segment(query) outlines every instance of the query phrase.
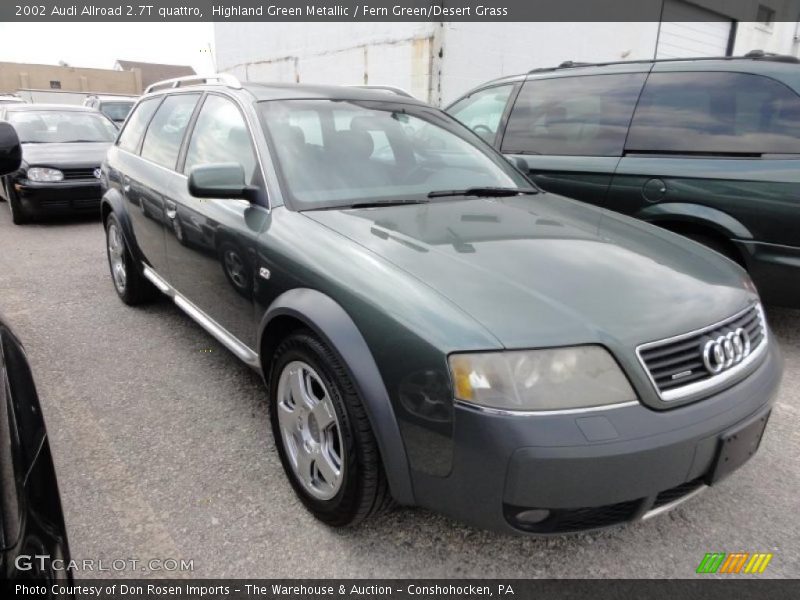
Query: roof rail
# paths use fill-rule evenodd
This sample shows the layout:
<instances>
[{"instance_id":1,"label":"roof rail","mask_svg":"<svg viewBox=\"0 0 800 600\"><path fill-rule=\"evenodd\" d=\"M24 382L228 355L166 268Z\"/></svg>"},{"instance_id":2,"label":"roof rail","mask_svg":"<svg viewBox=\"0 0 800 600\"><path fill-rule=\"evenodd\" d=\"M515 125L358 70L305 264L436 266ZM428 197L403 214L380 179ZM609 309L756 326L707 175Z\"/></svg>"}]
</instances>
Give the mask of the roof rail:
<instances>
[{"instance_id":1,"label":"roof rail","mask_svg":"<svg viewBox=\"0 0 800 600\"><path fill-rule=\"evenodd\" d=\"M412 94L405 90L399 87L394 86L382 85L352 85L347 87L366 89L370 89L380 91L384 91L396 94L397 95L406 97L410 98L414 98Z\"/></svg>"},{"instance_id":2,"label":"roof rail","mask_svg":"<svg viewBox=\"0 0 800 600\"><path fill-rule=\"evenodd\" d=\"M144 94L159 90L166 89L197 85L211 84L215 83L236 89L241 89L242 85L235 76L225 73L221 73L207 76L193 75L169 79L156 82L146 87Z\"/></svg>"},{"instance_id":3,"label":"roof rail","mask_svg":"<svg viewBox=\"0 0 800 600\"><path fill-rule=\"evenodd\" d=\"M561 69L584 67L592 67L616 65L656 63L669 62L684 62L700 60L740 60L744 59L791 63L800 63L800 59L791 55L784 55L766 52L762 50L753 50L741 56L717 56L670 58L666 59L641 59L625 61L613 61L593 63L571 61L565 61L561 63L556 67L549 67L539 68L528 71L529 75L530 74Z\"/></svg>"}]
</instances>

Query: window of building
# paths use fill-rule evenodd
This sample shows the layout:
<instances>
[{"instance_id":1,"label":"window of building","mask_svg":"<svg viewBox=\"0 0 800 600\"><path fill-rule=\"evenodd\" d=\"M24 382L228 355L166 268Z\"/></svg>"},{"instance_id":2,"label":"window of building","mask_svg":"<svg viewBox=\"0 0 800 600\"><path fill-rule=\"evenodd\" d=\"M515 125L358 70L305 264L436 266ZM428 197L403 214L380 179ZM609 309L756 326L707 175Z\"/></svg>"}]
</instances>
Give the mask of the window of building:
<instances>
[{"instance_id":1,"label":"window of building","mask_svg":"<svg viewBox=\"0 0 800 600\"><path fill-rule=\"evenodd\" d=\"M61 89L61 82L58 80L51 80L49 83L51 89Z\"/></svg>"}]
</instances>

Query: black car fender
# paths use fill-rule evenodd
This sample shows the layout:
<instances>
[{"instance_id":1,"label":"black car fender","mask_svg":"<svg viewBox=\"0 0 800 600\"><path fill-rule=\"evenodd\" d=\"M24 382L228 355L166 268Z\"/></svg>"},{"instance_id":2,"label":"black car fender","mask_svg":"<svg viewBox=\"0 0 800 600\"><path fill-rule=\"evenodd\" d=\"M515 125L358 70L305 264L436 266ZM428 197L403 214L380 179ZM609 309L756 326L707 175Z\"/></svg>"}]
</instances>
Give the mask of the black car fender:
<instances>
[{"instance_id":1,"label":"black car fender","mask_svg":"<svg viewBox=\"0 0 800 600\"><path fill-rule=\"evenodd\" d=\"M369 347L354 322L342 307L330 297L316 290L305 288L295 288L280 295L268 307L259 325L258 348L262 348L262 337L272 321L283 316L290 316L304 323L318 335L338 354L349 373L362 399L381 454L392 496L399 504L414 505L413 487L405 447L389 396Z\"/></svg>"},{"instance_id":2,"label":"black car fender","mask_svg":"<svg viewBox=\"0 0 800 600\"><path fill-rule=\"evenodd\" d=\"M118 190L111 188L106 191L101 200L101 213L104 226L107 217L109 213L113 212L120 224L124 240L127 247L135 259L134 262L140 270L143 263L143 255L139 249L136 240L124 200Z\"/></svg>"}]
</instances>

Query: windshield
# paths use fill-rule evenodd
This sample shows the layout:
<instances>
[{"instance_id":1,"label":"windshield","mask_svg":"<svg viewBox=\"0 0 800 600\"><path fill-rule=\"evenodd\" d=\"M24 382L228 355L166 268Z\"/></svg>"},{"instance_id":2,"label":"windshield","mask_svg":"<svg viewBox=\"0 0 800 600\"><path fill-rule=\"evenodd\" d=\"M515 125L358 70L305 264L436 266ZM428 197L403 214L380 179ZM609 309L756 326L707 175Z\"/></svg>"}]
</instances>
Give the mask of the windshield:
<instances>
[{"instance_id":1,"label":"windshield","mask_svg":"<svg viewBox=\"0 0 800 600\"><path fill-rule=\"evenodd\" d=\"M117 134L117 128L104 116L92 112L44 110L40 111L8 112L8 121L13 124L22 143L60 143L83 142L113 142Z\"/></svg>"},{"instance_id":2,"label":"windshield","mask_svg":"<svg viewBox=\"0 0 800 600\"><path fill-rule=\"evenodd\" d=\"M133 106L133 102L122 101L124 102L105 102L100 105L100 111L113 121L119 122L124 121Z\"/></svg>"},{"instance_id":3,"label":"windshield","mask_svg":"<svg viewBox=\"0 0 800 600\"><path fill-rule=\"evenodd\" d=\"M500 156L493 153L474 134L439 111L429 107L381 101L338 101L322 100L265 101L259 104L264 124L272 145L284 190L300 210L396 201L427 201L430 192L461 190L472 188L530 188L530 183Z\"/></svg>"}]
</instances>

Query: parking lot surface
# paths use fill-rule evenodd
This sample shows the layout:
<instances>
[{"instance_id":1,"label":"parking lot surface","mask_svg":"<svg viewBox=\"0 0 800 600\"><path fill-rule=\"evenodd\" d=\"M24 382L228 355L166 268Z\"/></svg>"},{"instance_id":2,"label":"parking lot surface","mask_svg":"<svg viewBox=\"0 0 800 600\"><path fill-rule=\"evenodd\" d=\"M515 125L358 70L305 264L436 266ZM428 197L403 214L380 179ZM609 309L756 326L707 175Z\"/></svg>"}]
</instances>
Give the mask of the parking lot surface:
<instances>
[{"instance_id":1,"label":"parking lot surface","mask_svg":"<svg viewBox=\"0 0 800 600\"><path fill-rule=\"evenodd\" d=\"M7 205L0 203L0 309L25 344L38 386L58 475L73 558L96 560L154 560L192 560L194 577L692 577L705 552L774 552L774 557L763 577L800 577L800 520L796 517L800 484L800 310L770 309L767 314L784 353L786 367L782 390L758 455L736 474L672 512L650 521L596 533L542 539L520 538L483 532L420 509L398 509L354 530L334 531L315 521L297 501L283 473L269 431L265 393L260 379L166 299L143 308L128 308L115 295L105 259L103 230L98 220L12 226ZM81 573L79 577L177 575L148 569Z\"/></svg>"}]
</instances>

